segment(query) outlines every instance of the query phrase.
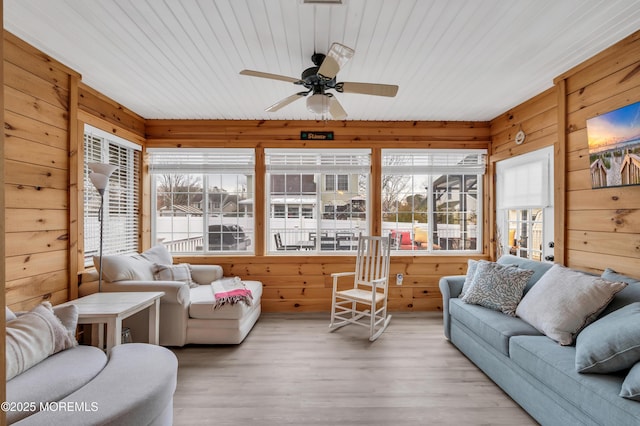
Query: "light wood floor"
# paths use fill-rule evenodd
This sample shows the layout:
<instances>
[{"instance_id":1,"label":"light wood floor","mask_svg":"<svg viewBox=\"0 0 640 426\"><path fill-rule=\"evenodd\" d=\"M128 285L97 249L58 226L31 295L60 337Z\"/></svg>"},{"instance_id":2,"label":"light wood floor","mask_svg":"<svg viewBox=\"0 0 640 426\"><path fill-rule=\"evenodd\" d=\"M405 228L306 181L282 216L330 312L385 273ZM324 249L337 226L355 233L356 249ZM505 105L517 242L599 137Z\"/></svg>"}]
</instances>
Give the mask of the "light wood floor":
<instances>
[{"instance_id":1,"label":"light wood floor","mask_svg":"<svg viewBox=\"0 0 640 426\"><path fill-rule=\"evenodd\" d=\"M443 337L441 313L394 313L389 327L375 343L368 342L366 328L350 325L332 333L328 333L328 314L263 314L245 341L238 346L191 346L173 349L179 360L178 384L174 399L174 420L176 425L200 424L223 425L393 425L421 425L444 424L475 425L532 425L537 423Z\"/></svg>"}]
</instances>

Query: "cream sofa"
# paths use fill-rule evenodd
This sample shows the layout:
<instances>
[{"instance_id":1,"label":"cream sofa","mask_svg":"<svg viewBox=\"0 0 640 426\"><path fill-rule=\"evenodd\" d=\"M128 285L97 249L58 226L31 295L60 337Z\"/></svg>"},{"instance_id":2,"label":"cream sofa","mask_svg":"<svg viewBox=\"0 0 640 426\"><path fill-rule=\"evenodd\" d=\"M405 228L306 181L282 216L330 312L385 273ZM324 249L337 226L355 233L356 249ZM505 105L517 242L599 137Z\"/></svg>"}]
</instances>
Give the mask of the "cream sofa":
<instances>
[{"instance_id":1,"label":"cream sofa","mask_svg":"<svg viewBox=\"0 0 640 426\"><path fill-rule=\"evenodd\" d=\"M7 424L30 425L171 425L173 421L173 397L177 382L177 357L169 350L160 346L145 344L129 344L115 346L108 356L97 347L78 345L75 340L64 337L65 332L59 333L60 327L67 327L66 334L74 335L77 321L77 310L72 316L68 313L57 319L38 306L30 313L18 318L6 307L7 374L5 410ZM56 316L62 311L54 306L53 312ZM33 319L24 321L29 315Z\"/></svg>"},{"instance_id":2,"label":"cream sofa","mask_svg":"<svg viewBox=\"0 0 640 426\"><path fill-rule=\"evenodd\" d=\"M106 292L137 291L164 291L160 306L160 328L159 332L160 344L164 346L182 346L186 344L239 344L244 340L260 316L261 310L262 282L243 280L247 288L251 290L253 298L251 307L244 303L223 306L214 310L214 297L211 282L223 278L223 269L217 265L190 265L191 278L195 284L191 286L187 283L173 280L169 281L154 280L155 265L172 265L173 261L171 254L160 244L140 254L103 256L102 262L103 276L101 291ZM148 333L147 313L144 311L126 320L124 325L129 327L134 341L141 341ZM97 292L97 271L92 282L81 285L79 291L81 296ZM100 260L96 258L94 262L98 270Z\"/></svg>"}]
</instances>

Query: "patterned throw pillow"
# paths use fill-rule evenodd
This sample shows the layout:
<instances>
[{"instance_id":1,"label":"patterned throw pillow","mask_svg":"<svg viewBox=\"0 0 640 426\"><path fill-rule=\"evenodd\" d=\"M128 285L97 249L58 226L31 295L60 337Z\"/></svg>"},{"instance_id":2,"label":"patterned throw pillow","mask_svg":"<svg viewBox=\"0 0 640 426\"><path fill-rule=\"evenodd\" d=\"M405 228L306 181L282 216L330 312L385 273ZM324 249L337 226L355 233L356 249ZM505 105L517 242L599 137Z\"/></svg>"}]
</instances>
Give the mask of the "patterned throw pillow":
<instances>
[{"instance_id":1,"label":"patterned throw pillow","mask_svg":"<svg viewBox=\"0 0 640 426\"><path fill-rule=\"evenodd\" d=\"M534 271L521 269L513 265L502 265L491 262L479 262L477 266L475 274L471 283L461 301L471 304L475 304L499 311L511 316L515 316L516 309L523 295L524 288Z\"/></svg>"},{"instance_id":2,"label":"patterned throw pillow","mask_svg":"<svg viewBox=\"0 0 640 426\"><path fill-rule=\"evenodd\" d=\"M199 285L193 281L191 277L190 264L184 263L176 265L168 265L154 264L154 279L161 281L178 281L187 283L192 288L196 287Z\"/></svg>"},{"instance_id":3,"label":"patterned throw pillow","mask_svg":"<svg viewBox=\"0 0 640 426\"><path fill-rule=\"evenodd\" d=\"M468 259L468 265L467 272L463 287L459 296L457 297L462 298L469 288L472 282L476 272L479 261Z\"/></svg>"}]
</instances>

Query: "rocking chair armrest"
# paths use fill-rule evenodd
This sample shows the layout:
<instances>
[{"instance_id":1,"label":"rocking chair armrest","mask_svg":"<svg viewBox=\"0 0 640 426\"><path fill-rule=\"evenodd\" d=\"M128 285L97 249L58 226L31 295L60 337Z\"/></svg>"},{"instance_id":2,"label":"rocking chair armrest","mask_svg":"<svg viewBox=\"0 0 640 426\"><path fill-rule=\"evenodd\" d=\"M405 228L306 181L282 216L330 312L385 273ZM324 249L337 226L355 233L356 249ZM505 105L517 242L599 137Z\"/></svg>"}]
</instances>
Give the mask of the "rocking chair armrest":
<instances>
[{"instance_id":1,"label":"rocking chair armrest","mask_svg":"<svg viewBox=\"0 0 640 426\"><path fill-rule=\"evenodd\" d=\"M385 277L381 278L379 278L377 279L371 280L371 282L374 286L375 287L373 288L378 287L379 284L383 284L389 279Z\"/></svg>"},{"instance_id":2,"label":"rocking chair armrest","mask_svg":"<svg viewBox=\"0 0 640 426\"><path fill-rule=\"evenodd\" d=\"M339 273L333 273L330 275L334 278L338 278L348 276L354 276L355 274L355 272L341 272Z\"/></svg>"},{"instance_id":3,"label":"rocking chair armrest","mask_svg":"<svg viewBox=\"0 0 640 426\"><path fill-rule=\"evenodd\" d=\"M350 272L332 273L331 275L333 279L333 288L334 294L336 290L337 292L338 284L338 279L342 277L353 276L355 276L355 270L354 272Z\"/></svg>"}]
</instances>

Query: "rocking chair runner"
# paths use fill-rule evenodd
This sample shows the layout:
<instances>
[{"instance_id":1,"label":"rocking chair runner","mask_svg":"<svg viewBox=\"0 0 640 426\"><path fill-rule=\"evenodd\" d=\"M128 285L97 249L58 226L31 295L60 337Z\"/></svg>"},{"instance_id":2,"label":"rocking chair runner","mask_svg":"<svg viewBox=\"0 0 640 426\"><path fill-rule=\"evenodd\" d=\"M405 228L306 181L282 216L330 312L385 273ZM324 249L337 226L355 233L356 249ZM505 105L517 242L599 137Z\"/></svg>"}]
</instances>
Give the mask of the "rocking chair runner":
<instances>
[{"instance_id":1,"label":"rocking chair runner","mask_svg":"<svg viewBox=\"0 0 640 426\"><path fill-rule=\"evenodd\" d=\"M332 273L333 287L330 332L349 324L356 324L370 328L370 341L375 341L385 330L391 319L391 315L387 315L387 301L389 276L390 244L388 237L359 236L358 241L358 247L355 272ZM338 290L338 278L354 276L353 285L350 289Z\"/></svg>"}]
</instances>

